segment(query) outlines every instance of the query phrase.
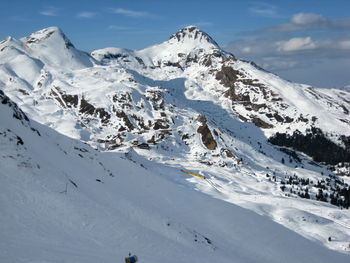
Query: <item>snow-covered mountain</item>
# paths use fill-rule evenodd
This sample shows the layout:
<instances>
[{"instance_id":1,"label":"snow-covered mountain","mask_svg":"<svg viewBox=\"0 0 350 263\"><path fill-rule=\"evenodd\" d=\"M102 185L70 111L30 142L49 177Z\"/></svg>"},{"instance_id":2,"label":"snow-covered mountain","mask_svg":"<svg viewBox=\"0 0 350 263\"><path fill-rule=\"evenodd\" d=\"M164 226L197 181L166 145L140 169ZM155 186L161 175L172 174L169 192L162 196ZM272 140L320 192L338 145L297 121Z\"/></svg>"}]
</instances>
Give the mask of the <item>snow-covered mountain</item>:
<instances>
[{"instance_id":1,"label":"snow-covered mountain","mask_svg":"<svg viewBox=\"0 0 350 263\"><path fill-rule=\"evenodd\" d=\"M90 54L77 50L60 29L53 27L42 30L19 40L9 37L0 43L0 84L3 103L1 114L2 160L4 184L9 190L2 193L1 200L11 213L1 218L5 226L29 228L32 223L40 233L40 224L33 223L36 214L39 218L52 201L54 207L67 221L62 235L59 227L49 232L49 219L59 224L56 212L42 218L42 234L31 234L41 242L61 242L75 235L77 254L59 247L79 262L91 255L91 246L96 245L107 254L106 258L112 257L112 250L102 248L105 242L121 247L119 257L134 245L149 259L172 257L185 246L188 250L179 261L186 262L185 257L199 258L198 251L192 246L198 243L205 263L222 253L222 261L231 263L235 255L237 261L281 262L281 256L290 253L290 249L281 249L281 243L308 242L274 223L271 219L312 240L316 240L330 248L346 253L350 252L350 215L347 209L350 204L349 177L338 176L349 174L350 146L350 93L345 90L326 90L286 81L250 62L242 61L221 49L211 37L194 26L189 26L172 35L167 42L138 51L118 48L108 48L94 51ZM332 254L315 243L307 243L317 249L312 252L303 251L298 262L322 259L316 250ZM25 246L28 240L21 236L8 246L3 258L10 259L16 245ZM11 216L23 215L28 201L35 212L31 213L28 220L11 220ZM112 230L105 228L109 224L122 229L115 240L105 236ZM270 233L277 233L282 236L266 251ZM16 188L24 194L12 199L6 197ZM264 218L228 203L233 203L269 217ZM223 243L217 244L205 234L207 229ZM184 174L181 169L203 175L206 179ZM71 234L68 230L78 221L84 222ZM164 238L177 244L172 252ZM166 252L151 256L159 245ZM12 119L15 115L8 107L24 117ZM45 209L36 211L35 204L44 205ZM66 184L69 190L67 194L61 194ZM38 200L41 190L45 197L43 201ZM192 227L198 224L202 232ZM258 224L267 225L264 231ZM86 221L82 216L89 211ZM107 216L101 219L99 212ZM120 244L125 238L127 245ZM27 140L17 138L28 136ZM174 224L175 229L168 230Z\"/></svg>"}]
</instances>

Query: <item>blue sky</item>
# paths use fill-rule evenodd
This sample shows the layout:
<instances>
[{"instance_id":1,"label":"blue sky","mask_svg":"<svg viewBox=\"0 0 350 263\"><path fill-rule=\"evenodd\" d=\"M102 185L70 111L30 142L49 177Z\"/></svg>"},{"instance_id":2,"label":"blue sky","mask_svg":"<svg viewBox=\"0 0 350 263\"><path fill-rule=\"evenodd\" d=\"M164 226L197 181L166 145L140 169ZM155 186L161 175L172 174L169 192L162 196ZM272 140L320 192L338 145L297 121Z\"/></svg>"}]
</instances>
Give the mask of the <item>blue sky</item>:
<instances>
[{"instance_id":1,"label":"blue sky","mask_svg":"<svg viewBox=\"0 0 350 263\"><path fill-rule=\"evenodd\" d=\"M88 0L82 1L77 0L45 1L34 0L26 1L11 0L1 2L0 17L0 40L10 35L18 39L46 27L59 26L77 48L86 51L112 46L139 49L165 41L174 33L185 26L194 24L210 35L220 45L240 58L252 60L267 69L288 79L325 88L342 87L350 84L350 0L344 0L244 1L186 1L180 0L164 1L114 1L108 0L92 1Z\"/></svg>"}]
</instances>

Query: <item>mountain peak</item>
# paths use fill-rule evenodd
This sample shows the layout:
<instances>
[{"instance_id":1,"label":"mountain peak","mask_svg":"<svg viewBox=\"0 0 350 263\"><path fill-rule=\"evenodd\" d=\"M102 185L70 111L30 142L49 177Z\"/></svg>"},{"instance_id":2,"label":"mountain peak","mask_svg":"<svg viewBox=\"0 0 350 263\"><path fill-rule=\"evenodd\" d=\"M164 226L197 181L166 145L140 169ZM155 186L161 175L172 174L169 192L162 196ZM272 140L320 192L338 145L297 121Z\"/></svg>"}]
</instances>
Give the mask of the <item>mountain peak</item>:
<instances>
[{"instance_id":1,"label":"mountain peak","mask_svg":"<svg viewBox=\"0 0 350 263\"><path fill-rule=\"evenodd\" d=\"M75 47L65 35L60 28L56 27L49 27L44 29L43 29L31 34L31 35L25 38L25 41L27 45L31 45L45 41L51 41L55 42L59 41L60 43L63 39L64 45L65 43L66 48Z\"/></svg>"},{"instance_id":2,"label":"mountain peak","mask_svg":"<svg viewBox=\"0 0 350 263\"><path fill-rule=\"evenodd\" d=\"M56 67L65 65L64 67L72 69L79 69L89 67L93 65L92 60L90 56L84 52L77 50L71 42L62 31L59 27L49 27L38 31L28 36L21 39L20 40L25 46L24 52L28 52L32 58L34 57L40 60L45 64L47 64Z\"/></svg>"},{"instance_id":3,"label":"mountain peak","mask_svg":"<svg viewBox=\"0 0 350 263\"><path fill-rule=\"evenodd\" d=\"M197 41L201 43L209 43L218 47L218 44L206 33L201 30L197 27L193 25L190 25L180 30L176 33L171 36L169 40L174 40L178 42L182 42L193 41L193 42Z\"/></svg>"},{"instance_id":4,"label":"mountain peak","mask_svg":"<svg viewBox=\"0 0 350 263\"><path fill-rule=\"evenodd\" d=\"M175 65L177 62L181 66L197 60L202 57L213 54L217 57L227 56L231 56L231 54L224 52L219 46L209 35L193 25L191 25L180 30L171 36L169 40L161 44L152 46L144 49L137 52L139 56L144 57L152 63L156 62L157 63L162 61L166 64L170 64Z\"/></svg>"}]
</instances>

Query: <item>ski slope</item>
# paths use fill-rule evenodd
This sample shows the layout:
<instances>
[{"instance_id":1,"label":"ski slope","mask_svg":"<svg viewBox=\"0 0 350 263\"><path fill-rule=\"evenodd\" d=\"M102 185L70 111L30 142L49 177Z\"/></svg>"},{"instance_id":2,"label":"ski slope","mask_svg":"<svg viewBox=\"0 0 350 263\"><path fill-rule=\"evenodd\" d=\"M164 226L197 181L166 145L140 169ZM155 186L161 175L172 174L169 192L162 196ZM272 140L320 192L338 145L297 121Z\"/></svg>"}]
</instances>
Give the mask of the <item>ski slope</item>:
<instances>
[{"instance_id":1,"label":"ski slope","mask_svg":"<svg viewBox=\"0 0 350 263\"><path fill-rule=\"evenodd\" d=\"M1 144L0 199L2 211L0 215L1 234L0 243L0 262L107 262L120 261L131 252L136 254L142 262L228 262L348 262L348 256L325 248L319 243L310 241L263 216L198 191L193 191L193 180L202 180L186 176L166 167L157 165L156 169L164 169L169 172L167 177L144 166L136 160L141 158L133 151L128 154L98 152L87 145L62 135L33 121L19 120L13 117L14 110L19 111L14 104L1 104Z\"/></svg>"}]
</instances>

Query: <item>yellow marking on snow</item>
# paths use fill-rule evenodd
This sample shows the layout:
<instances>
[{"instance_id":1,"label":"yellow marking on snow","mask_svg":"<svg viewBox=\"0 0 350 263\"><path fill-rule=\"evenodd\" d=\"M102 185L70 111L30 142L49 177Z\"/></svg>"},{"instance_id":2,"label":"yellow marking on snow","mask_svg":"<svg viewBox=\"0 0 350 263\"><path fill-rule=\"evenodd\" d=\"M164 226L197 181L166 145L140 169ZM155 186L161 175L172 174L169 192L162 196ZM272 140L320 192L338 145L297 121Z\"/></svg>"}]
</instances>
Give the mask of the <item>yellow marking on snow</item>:
<instances>
[{"instance_id":1,"label":"yellow marking on snow","mask_svg":"<svg viewBox=\"0 0 350 263\"><path fill-rule=\"evenodd\" d=\"M202 178L202 179L206 179L205 176L201 175L191 172L184 170L180 170L183 172L194 176Z\"/></svg>"}]
</instances>

